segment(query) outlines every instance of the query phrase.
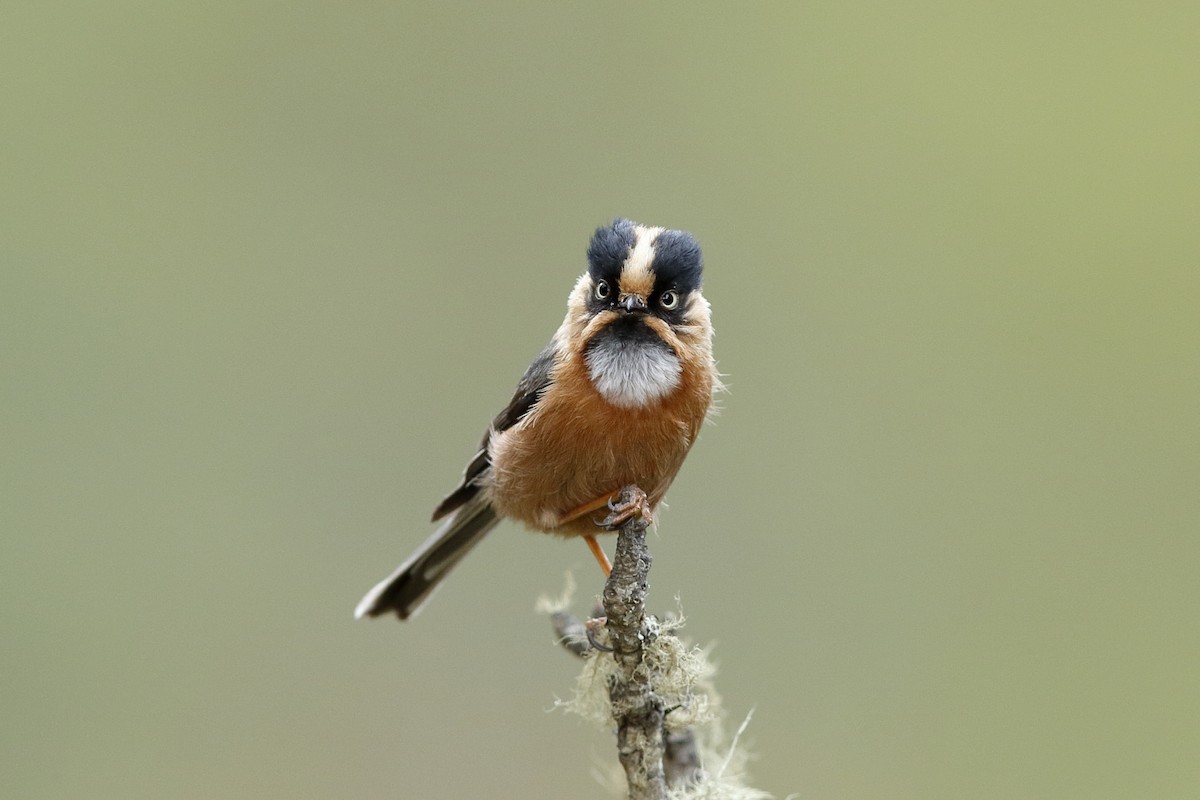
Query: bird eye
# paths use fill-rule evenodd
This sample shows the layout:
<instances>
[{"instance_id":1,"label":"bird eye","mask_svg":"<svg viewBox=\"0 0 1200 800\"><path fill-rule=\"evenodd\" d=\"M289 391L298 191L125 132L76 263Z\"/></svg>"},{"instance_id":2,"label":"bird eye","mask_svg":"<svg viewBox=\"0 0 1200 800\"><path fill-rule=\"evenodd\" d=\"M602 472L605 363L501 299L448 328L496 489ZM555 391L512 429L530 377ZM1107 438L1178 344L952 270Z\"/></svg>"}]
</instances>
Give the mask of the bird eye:
<instances>
[{"instance_id":1,"label":"bird eye","mask_svg":"<svg viewBox=\"0 0 1200 800\"><path fill-rule=\"evenodd\" d=\"M607 299L611 293L610 285L604 280L600 280L595 287L595 294L597 298L602 300Z\"/></svg>"},{"instance_id":2,"label":"bird eye","mask_svg":"<svg viewBox=\"0 0 1200 800\"><path fill-rule=\"evenodd\" d=\"M678 304L678 295L675 291L669 290L663 292L659 298L659 303L662 308L669 310L674 309Z\"/></svg>"}]
</instances>

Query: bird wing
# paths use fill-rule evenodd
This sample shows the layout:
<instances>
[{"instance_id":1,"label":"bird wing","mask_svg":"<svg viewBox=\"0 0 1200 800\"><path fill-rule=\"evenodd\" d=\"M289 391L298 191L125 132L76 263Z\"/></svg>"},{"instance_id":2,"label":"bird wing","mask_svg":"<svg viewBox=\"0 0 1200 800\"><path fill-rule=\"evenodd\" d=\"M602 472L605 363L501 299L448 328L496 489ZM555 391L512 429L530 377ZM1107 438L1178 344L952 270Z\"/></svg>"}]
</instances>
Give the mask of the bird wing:
<instances>
[{"instance_id":1,"label":"bird wing","mask_svg":"<svg viewBox=\"0 0 1200 800\"><path fill-rule=\"evenodd\" d=\"M435 521L464 505L479 492L481 479L491 465L489 443L493 433L502 432L514 426L531 412L550 383L555 351L553 341L538 354L523 375L510 402L494 419L488 430L484 435L479 450L465 468L460 485L439 504L432 515Z\"/></svg>"}]
</instances>

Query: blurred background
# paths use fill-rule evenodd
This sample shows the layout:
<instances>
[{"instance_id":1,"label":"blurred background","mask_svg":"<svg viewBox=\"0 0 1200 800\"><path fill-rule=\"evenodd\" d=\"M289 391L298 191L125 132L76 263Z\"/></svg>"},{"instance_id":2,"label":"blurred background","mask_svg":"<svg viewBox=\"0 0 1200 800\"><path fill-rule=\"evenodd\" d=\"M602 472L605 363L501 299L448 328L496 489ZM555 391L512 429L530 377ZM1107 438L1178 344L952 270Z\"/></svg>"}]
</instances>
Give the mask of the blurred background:
<instances>
[{"instance_id":1,"label":"blurred background","mask_svg":"<svg viewBox=\"0 0 1200 800\"><path fill-rule=\"evenodd\" d=\"M698 8L695 4L9 3L0 12L0 711L0 796L18 798L604 798L592 774L616 760L610 736L551 709L579 671L532 608L574 570L581 612L601 585L586 549L502 526L460 568L417 621L352 621L358 597L428 535L430 509L455 484L483 429L559 322L593 228L618 215L695 232L705 248L719 362L730 386L659 516L651 599L664 612L680 597L695 642L712 645L733 727L751 710L752 785L805 798L1184 798L1200 787L1200 542L1200 327L1200 12L1195 3L787 4Z\"/></svg>"}]
</instances>

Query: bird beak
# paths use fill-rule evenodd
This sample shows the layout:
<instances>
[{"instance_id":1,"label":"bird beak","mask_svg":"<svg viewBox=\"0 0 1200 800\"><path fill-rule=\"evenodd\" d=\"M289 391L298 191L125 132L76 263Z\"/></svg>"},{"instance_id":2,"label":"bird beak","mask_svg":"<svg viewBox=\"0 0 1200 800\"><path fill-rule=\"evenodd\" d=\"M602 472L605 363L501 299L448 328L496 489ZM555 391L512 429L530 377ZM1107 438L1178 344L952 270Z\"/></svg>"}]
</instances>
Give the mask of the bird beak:
<instances>
[{"instance_id":1,"label":"bird beak","mask_svg":"<svg viewBox=\"0 0 1200 800\"><path fill-rule=\"evenodd\" d=\"M635 311L644 312L648 309L645 299L639 295L630 293L631 294L625 294L619 297L618 304L625 312L630 313Z\"/></svg>"}]
</instances>

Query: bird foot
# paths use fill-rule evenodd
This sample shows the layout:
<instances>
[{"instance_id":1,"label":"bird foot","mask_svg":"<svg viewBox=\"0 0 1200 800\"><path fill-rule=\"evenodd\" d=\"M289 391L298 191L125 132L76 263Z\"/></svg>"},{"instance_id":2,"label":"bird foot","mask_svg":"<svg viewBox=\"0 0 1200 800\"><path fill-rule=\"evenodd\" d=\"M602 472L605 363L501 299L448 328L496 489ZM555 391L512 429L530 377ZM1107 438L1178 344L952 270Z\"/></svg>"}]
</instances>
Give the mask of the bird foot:
<instances>
[{"instance_id":1,"label":"bird foot","mask_svg":"<svg viewBox=\"0 0 1200 800\"><path fill-rule=\"evenodd\" d=\"M594 522L597 526L611 531L615 531L636 516L640 518L648 524L654 522L647 494L635 486L629 491L624 491L609 501L607 505L610 512L604 519ZM617 498L624 498L619 503Z\"/></svg>"},{"instance_id":2,"label":"bird foot","mask_svg":"<svg viewBox=\"0 0 1200 800\"><path fill-rule=\"evenodd\" d=\"M602 652L613 652L613 647L598 641L597 636L599 632L607 623L607 617L602 616L587 620L585 624L586 637L589 644L595 649Z\"/></svg>"}]
</instances>

